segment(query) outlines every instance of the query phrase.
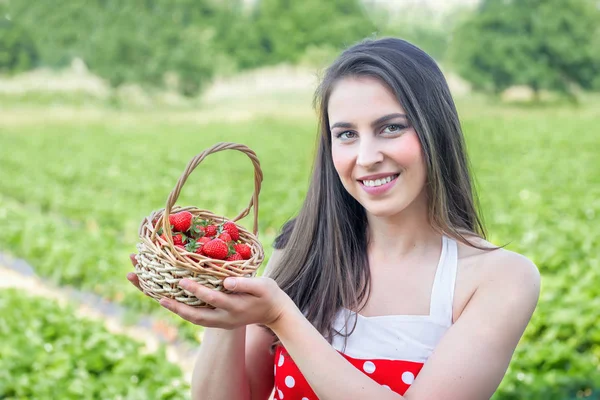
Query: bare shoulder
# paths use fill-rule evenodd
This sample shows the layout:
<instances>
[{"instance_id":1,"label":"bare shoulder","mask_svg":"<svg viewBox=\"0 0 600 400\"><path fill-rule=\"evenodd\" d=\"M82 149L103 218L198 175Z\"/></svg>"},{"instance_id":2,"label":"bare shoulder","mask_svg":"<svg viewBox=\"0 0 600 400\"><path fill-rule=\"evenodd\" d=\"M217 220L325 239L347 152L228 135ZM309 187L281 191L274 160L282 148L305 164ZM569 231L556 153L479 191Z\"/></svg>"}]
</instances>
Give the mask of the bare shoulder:
<instances>
[{"instance_id":1,"label":"bare shoulder","mask_svg":"<svg viewBox=\"0 0 600 400\"><path fill-rule=\"evenodd\" d=\"M502 248L494 249L496 246L485 240L478 238L474 238L470 240L476 245L480 247L487 247L489 250L483 250L468 246L464 244L459 244L459 258L466 260L468 264L478 265L482 273L481 277L486 281L508 282L512 282L511 286L519 282L524 286L539 286L540 278L539 270L532 260L521 254Z\"/></svg>"},{"instance_id":2,"label":"bare shoulder","mask_svg":"<svg viewBox=\"0 0 600 400\"><path fill-rule=\"evenodd\" d=\"M526 315L530 314L536 306L539 298L541 281L541 276L538 268L533 261L521 254L503 248L495 249L494 245L480 238L468 238L471 242L479 247L490 248L486 250L479 249L459 242L459 283L462 282L463 300L461 309L465 307L474 294L492 293L499 296L498 300L502 300L507 306L515 308Z\"/></svg>"}]
</instances>

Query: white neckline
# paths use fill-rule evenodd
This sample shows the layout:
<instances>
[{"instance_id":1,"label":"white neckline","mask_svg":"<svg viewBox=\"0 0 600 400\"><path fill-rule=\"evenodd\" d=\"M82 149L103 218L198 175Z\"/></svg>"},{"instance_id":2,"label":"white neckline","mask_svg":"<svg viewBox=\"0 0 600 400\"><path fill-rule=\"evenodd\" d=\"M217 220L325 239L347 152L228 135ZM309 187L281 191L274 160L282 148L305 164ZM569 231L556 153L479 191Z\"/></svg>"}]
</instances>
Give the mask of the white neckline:
<instances>
[{"instance_id":1,"label":"white neckline","mask_svg":"<svg viewBox=\"0 0 600 400\"><path fill-rule=\"evenodd\" d=\"M370 316L365 316L359 313L344 307L343 310L351 315L356 315L357 319L367 321L391 320L394 321L422 321L433 320L438 321L444 318L436 312L436 307L439 300L436 295L441 290L443 271L448 261L452 264L458 260L447 260L449 252L448 249L449 242L453 239L448 238L446 235L442 235L442 248L437 265L433 283L431 288L430 297L429 314L394 314ZM455 267L452 273L455 273Z\"/></svg>"}]
</instances>

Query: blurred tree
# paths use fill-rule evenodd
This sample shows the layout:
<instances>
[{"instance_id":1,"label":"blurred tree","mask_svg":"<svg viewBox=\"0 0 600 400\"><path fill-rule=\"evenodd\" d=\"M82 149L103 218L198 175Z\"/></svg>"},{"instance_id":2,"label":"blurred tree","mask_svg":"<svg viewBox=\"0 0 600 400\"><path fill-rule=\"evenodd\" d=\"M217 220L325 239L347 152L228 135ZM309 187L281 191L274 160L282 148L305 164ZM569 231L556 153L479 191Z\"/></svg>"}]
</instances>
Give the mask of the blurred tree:
<instances>
[{"instance_id":1,"label":"blurred tree","mask_svg":"<svg viewBox=\"0 0 600 400\"><path fill-rule=\"evenodd\" d=\"M498 93L513 85L528 85L536 95L543 89L560 92L574 99L576 87L586 90L600 89L600 11L595 0L483 0L474 13L457 27L452 43L451 58L459 73L478 89Z\"/></svg>"},{"instance_id":2,"label":"blurred tree","mask_svg":"<svg viewBox=\"0 0 600 400\"><path fill-rule=\"evenodd\" d=\"M288 0L259 0L254 11L251 19L256 25L259 37L258 45L262 51L265 63L270 64L284 61L293 63L298 61L310 46L332 46L338 49L348 46L357 41L373 34L376 29L366 13L360 0L304 0L300 1Z\"/></svg>"},{"instance_id":3,"label":"blurred tree","mask_svg":"<svg viewBox=\"0 0 600 400\"><path fill-rule=\"evenodd\" d=\"M34 42L26 30L11 20L11 16L0 8L0 73L8 74L12 74L29 70L37 65L39 58L38 52Z\"/></svg>"},{"instance_id":4,"label":"blurred tree","mask_svg":"<svg viewBox=\"0 0 600 400\"><path fill-rule=\"evenodd\" d=\"M114 88L129 83L139 84L148 87L173 87L185 95L192 96L201 91L203 86L219 71L229 69L233 63L218 47L214 38L216 31L213 21L220 12L220 5L212 0L132 0L125 2L118 0L92 0L86 1L56 0L52 2L31 2L24 0L12 0L9 5L11 15L26 29L40 49L41 59L46 66L58 68L66 66L76 57L83 59L92 72L106 79Z\"/></svg>"}]
</instances>

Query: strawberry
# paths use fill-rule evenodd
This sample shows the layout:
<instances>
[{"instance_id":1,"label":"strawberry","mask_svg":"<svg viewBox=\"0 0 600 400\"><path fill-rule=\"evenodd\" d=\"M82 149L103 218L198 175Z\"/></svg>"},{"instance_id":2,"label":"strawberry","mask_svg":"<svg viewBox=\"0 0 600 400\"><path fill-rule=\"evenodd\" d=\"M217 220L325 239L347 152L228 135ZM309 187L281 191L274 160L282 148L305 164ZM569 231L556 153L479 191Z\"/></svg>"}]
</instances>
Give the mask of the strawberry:
<instances>
[{"instance_id":1,"label":"strawberry","mask_svg":"<svg viewBox=\"0 0 600 400\"><path fill-rule=\"evenodd\" d=\"M223 232L217 237L227 243L233 240L229 233L225 232Z\"/></svg>"},{"instance_id":2,"label":"strawberry","mask_svg":"<svg viewBox=\"0 0 600 400\"><path fill-rule=\"evenodd\" d=\"M228 257L229 249L226 243L220 239L216 238L203 245L203 253L210 258L219 259L223 260Z\"/></svg>"},{"instance_id":3,"label":"strawberry","mask_svg":"<svg viewBox=\"0 0 600 400\"><path fill-rule=\"evenodd\" d=\"M239 239L239 230L237 226L234 222L230 221L226 221L222 226L223 231L227 232L234 241L240 240Z\"/></svg>"},{"instance_id":4,"label":"strawberry","mask_svg":"<svg viewBox=\"0 0 600 400\"><path fill-rule=\"evenodd\" d=\"M216 236L218 231L217 226L213 225L207 225L205 228L206 236L213 237L215 237Z\"/></svg>"},{"instance_id":5,"label":"strawberry","mask_svg":"<svg viewBox=\"0 0 600 400\"><path fill-rule=\"evenodd\" d=\"M183 245L187 239L187 238L185 235L181 234L177 234L172 237L173 239L173 244L176 245ZM162 239L168 242L166 234L163 233L161 236Z\"/></svg>"},{"instance_id":6,"label":"strawberry","mask_svg":"<svg viewBox=\"0 0 600 400\"><path fill-rule=\"evenodd\" d=\"M200 237L195 243L195 251L193 251L197 254L205 255L204 251L203 253L203 248L205 244L211 241L213 239L206 237Z\"/></svg>"},{"instance_id":7,"label":"strawberry","mask_svg":"<svg viewBox=\"0 0 600 400\"><path fill-rule=\"evenodd\" d=\"M175 231L182 232L186 232L189 230L192 223L193 215L187 211L183 211L175 214L169 215L169 222L173 227Z\"/></svg>"},{"instance_id":8,"label":"strawberry","mask_svg":"<svg viewBox=\"0 0 600 400\"><path fill-rule=\"evenodd\" d=\"M205 235L205 221L199 217L194 217L193 221L192 219L192 224L190 228L190 234L195 237L197 238L201 237Z\"/></svg>"},{"instance_id":9,"label":"strawberry","mask_svg":"<svg viewBox=\"0 0 600 400\"><path fill-rule=\"evenodd\" d=\"M238 253L233 253L232 255L226 258L226 261L239 261L243 260L243 257Z\"/></svg>"},{"instance_id":10,"label":"strawberry","mask_svg":"<svg viewBox=\"0 0 600 400\"><path fill-rule=\"evenodd\" d=\"M205 229L203 226L199 225L192 225L190 229L191 234L196 237L201 237L205 235Z\"/></svg>"},{"instance_id":11,"label":"strawberry","mask_svg":"<svg viewBox=\"0 0 600 400\"><path fill-rule=\"evenodd\" d=\"M241 255L243 259L250 259L252 255L251 247L249 245L242 243L238 244L235 244L234 247L235 251Z\"/></svg>"},{"instance_id":12,"label":"strawberry","mask_svg":"<svg viewBox=\"0 0 600 400\"><path fill-rule=\"evenodd\" d=\"M187 239L185 235L181 234L177 234L173 236L173 243L176 245L183 245L186 241Z\"/></svg>"},{"instance_id":13,"label":"strawberry","mask_svg":"<svg viewBox=\"0 0 600 400\"><path fill-rule=\"evenodd\" d=\"M202 237L198 239L197 242L198 243L201 245L203 245L211 241L213 239L206 237Z\"/></svg>"}]
</instances>

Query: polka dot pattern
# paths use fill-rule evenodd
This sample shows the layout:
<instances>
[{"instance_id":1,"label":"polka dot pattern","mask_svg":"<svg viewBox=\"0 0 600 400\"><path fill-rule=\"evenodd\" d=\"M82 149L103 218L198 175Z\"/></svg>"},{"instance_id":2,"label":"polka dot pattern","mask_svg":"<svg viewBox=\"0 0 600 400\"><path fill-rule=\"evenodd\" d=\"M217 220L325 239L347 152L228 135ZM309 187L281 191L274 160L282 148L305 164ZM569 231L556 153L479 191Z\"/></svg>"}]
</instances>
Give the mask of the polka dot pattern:
<instances>
[{"instance_id":1,"label":"polka dot pattern","mask_svg":"<svg viewBox=\"0 0 600 400\"><path fill-rule=\"evenodd\" d=\"M405 371L402 375L402 380L405 384L410 385L414 382L415 377L413 373L409 371Z\"/></svg>"},{"instance_id":2,"label":"polka dot pattern","mask_svg":"<svg viewBox=\"0 0 600 400\"><path fill-rule=\"evenodd\" d=\"M363 373L386 388L402 395L406 392L422 368L424 363L399 360L376 359L370 360L354 359L344 354L340 353L346 360ZM311 400L318 400L316 395L291 358L282 346L278 346L274 357L275 371L275 391L274 400L292 399Z\"/></svg>"},{"instance_id":3,"label":"polka dot pattern","mask_svg":"<svg viewBox=\"0 0 600 400\"><path fill-rule=\"evenodd\" d=\"M291 376L287 376L285 379L285 385L289 388L293 388L295 385L295 379Z\"/></svg>"},{"instance_id":4,"label":"polka dot pattern","mask_svg":"<svg viewBox=\"0 0 600 400\"><path fill-rule=\"evenodd\" d=\"M372 374L374 371L375 373L376 368L375 364L371 361L365 361L363 365L363 371L369 374Z\"/></svg>"}]
</instances>

